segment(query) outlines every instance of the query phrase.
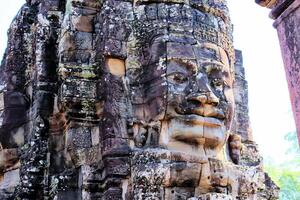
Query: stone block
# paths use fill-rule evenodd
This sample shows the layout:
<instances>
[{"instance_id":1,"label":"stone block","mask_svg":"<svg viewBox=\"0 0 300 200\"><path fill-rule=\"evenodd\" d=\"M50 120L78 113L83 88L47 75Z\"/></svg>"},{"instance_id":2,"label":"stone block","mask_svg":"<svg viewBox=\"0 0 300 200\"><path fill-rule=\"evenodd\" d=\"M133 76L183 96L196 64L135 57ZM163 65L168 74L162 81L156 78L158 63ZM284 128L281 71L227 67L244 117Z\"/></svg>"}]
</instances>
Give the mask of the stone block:
<instances>
[{"instance_id":1,"label":"stone block","mask_svg":"<svg viewBox=\"0 0 300 200\"><path fill-rule=\"evenodd\" d=\"M105 40L104 52L103 52L105 56L110 56L120 58L126 58L127 52L126 48L126 43L122 41L115 39L107 38L106 42Z\"/></svg>"},{"instance_id":2,"label":"stone block","mask_svg":"<svg viewBox=\"0 0 300 200\"><path fill-rule=\"evenodd\" d=\"M60 64L59 67L59 75L60 75L62 79L67 79L71 77L74 79L93 80L94 80L99 77L98 73L98 67L94 65L82 64L67 63L63 64ZM90 62L89 57L90 55L81 54L82 57L81 58L83 62L88 63ZM87 58L83 58L86 56L87 56Z\"/></svg>"},{"instance_id":3,"label":"stone block","mask_svg":"<svg viewBox=\"0 0 300 200\"><path fill-rule=\"evenodd\" d=\"M3 111L4 109L4 95L1 91L0 93L0 111Z\"/></svg>"},{"instance_id":4,"label":"stone block","mask_svg":"<svg viewBox=\"0 0 300 200\"><path fill-rule=\"evenodd\" d=\"M62 151L65 147L65 138L63 134L52 134L54 135L50 135L49 142L49 147L51 150L52 151L57 151L55 152Z\"/></svg>"},{"instance_id":5,"label":"stone block","mask_svg":"<svg viewBox=\"0 0 300 200\"><path fill-rule=\"evenodd\" d=\"M99 145L100 141L100 132L99 127L93 127L91 131L92 143L93 146Z\"/></svg>"},{"instance_id":6,"label":"stone block","mask_svg":"<svg viewBox=\"0 0 300 200\"><path fill-rule=\"evenodd\" d=\"M57 113L50 117L49 120L49 125L50 143L52 139L51 136L54 136L53 141L61 141L61 140L64 141L64 140L65 139L61 138L67 125L67 117L65 113L61 112L58 111L57 102L54 103L56 104L55 111L53 112L57 112ZM60 138L58 139L56 140L56 138ZM58 136L60 135L61 137Z\"/></svg>"},{"instance_id":7,"label":"stone block","mask_svg":"<svg viewBox=\"0 0 300 200\"><path fill-rule=\"evenodd\" d=\"M6 149L17 148L23 145L24 143L25 135L28 131L26 125L23 125L15 128L11 126L13 125L11 124L4 124L0 130L0 141L3 148ZM24 123L21 121L17 123Z\"/></svg>"},{"instance_id":8,"label":"stone block","mask_svg":"<svg viewBox=\"0 0 300 200\"><path fill-rule=\"evenodd\" d=\"M198 46L194 46L193 48L195 53L195 55L198 59L199 58L209 57L213 59L217 59L217 52L213 49L206 48L202 48Z\"/></svg>"},{"instance_id":9,"label":"stone block","mask_svg":"<svg viewBox=\"0 0 300 200\"><path fill-rule=\"evenodd\" d=\"M4 105L5 109L14 108L27 108L29 105L28 99L26 97L23 93L15 91L11 91L13 92L5 92L4 95Z\"/></svg>"},{"instance_id":10,"label":"stone block","mask_svg":"<svg viewBox=\"0 0 300 200\"><path fill-rule=\"evenodd\" d=\"M82 191L78 189L77 190L75 189L69 189L67 190L59 191L57 195L56 194L56 199L59 200L82 200Z\"/></svg>"},{"instance_id":11,"label":"stone block","mask_svg":"<svg viewBox=\"0 0 300 200\"><path fill-rule=\"evenodd\" d=\"M106 58L106 66L111 74L115 75L116 76L120 76L120 77L125 75L125 61L121 59L111 58Z\"/></svg>"},{"instance_id":12,"label":"stone block","mask_svg":"<svg viewBox=\"0 0 300 200\"><path fill-rule=\"evenodd\" d=\"M0 193L2 193L1 191L4 191L9 193L13 193L17 185L18 186L20 182L20 175L19 177L20 170L18 169L14 169L16 170L6 172L2 181L0 182Z\"/></svg>"},{"instance_id":13,"label":"stone block","mask_svg":"<svg viewBox=\"0 0 300 200\"><path fill-rule=\"evenodd\" d=\"M167 55L169 59L175 58L180 59L186 59L190 60L191 59L195 59L195 57L193 49L190 45L179 44L174 42L168 42L167 45L168 53Z\"/></svg>"},{"instance_id":14,"label":"stone block","mask_svg":"<svg viewBox=\"0 0 300 200\"><path fill-rule=\"evenodd\" d=\"M128 141L126 139L118 138L108 138L104 140L102 144L103 144L102 149L102 155L105 156L122 155L129 155L130 151L131 151L128 145Z\"/></svg>"},{"instance_id":15,"label":"stone block","mask_svg":"<svg viewBox=\"0 0 300 200\"><path fill-rule=\"evenodd\" d=\"M130 171L130 161L128 157L127 156L125 157L108 157L103 160L104 161L105 173L106 176L125 176L129 175Z\"/></svg>"},{"instance_id":16,"label":"stone block","mask_svg":"<svg viewBox=\"0 0 300 200\"><path fill-rule=\"evenodd\" d=\"M122 20L121 21L121 18L119 22L113 22L107 25L109 26L107 31L108 31L107 37L113 40L118 40L124 42L126 42L127 41L129 36L131 32L131 30L130 26L127 25L129 24L125 24L126 22ZM123 23L121 22L123 21Z\"/></svg>"},{"instance_id":17,"label":"stone block","mask_svg":"<svg viewBox=\"0 0 300 200\"><path fill-rule=\"evenodd\" d=\"M145 9L146 14L147 18L147 20L155 20L157 17L158 12L157 11L157 4L150 4L146 6Z\"/></svg>"},{"instance_id":18,"label":"stone block","mask_svg":"<svg viewBox=\"0 0 300 200\"><path fill-rule=\"evenodd\" d=\"M93 44L93 34L88 32L70 31L65 31L59 45L59 52L69 51L82 50L92 50Z\"/></svg>"},{"instance_id":19,"label":"stone block","mask_svg":"<svg viewBox=\"0 0 300 200\"><path fill-rule=\"evenodd\" d=\"M64 172L66 169L66 159L65 152L63 151L55 152L53 151L50 156L50 161L51 165L50 169L50 173L56 174Z\"/></svg>"},{"instance_id":20,"label":"stone block","mask_svg":"<svg viewBox=\"0 0 300 200\"><path fill-rule=\"evenodd\" d=\"M122 198L122 188L114 187L112 187L110 188L103 193L103 195L102 200L121 200Z\"/></svg>"},{"instance_id":21,"label":"stone block","mask_svg":"<svg viewBox=\"0 0 300 200\"><path fill-rule=\"evenodd\" d=\"M47 1L43 1L41 7L44 11L54 11L59 9L60 7L61 2L58 0L49 0Z\"/></svg>"},{"instance_id":22,"label":"stone block","mask_svg":"<svg viewBox=\"0 0 300 200\"><path fill-rule=\"evenodd\" d=\"M97 164L101 159L102 158L99 146L93 146L95 147L82 149L76 150L71 150L69 151L72 161L76 168L77 167L78 167L85 164L86 165L90 165Z\"/></svg>"},{"instance_id":23,"label":"stone block","mask_svg":"<svg viewBox=\"0 0 300 200\"><path fill-rule=\"evenodd\" d=\"M161 3L157 5L157 10L158 14L157 12L158 19L162 20L163 19L167 19L168 15L168 12L167 5L163 3Z\"/></svg>"},{"instance_id":24,"label":"stone block","mask_svg":"<svg viewBox=\"0 0 300 200\"><path fill-rule=\"evenodd\" d=\"M77 127L69 128L67 134L66 132L67 142L67 148L76 149L83 149L92 147L91 128L92 127L88 127L80 126L81 127Z\"/></svg>"},{"instance_id":25,"label":"stone block","mask_svg":"<svg viewBox=\"0 0 300 200\"><path fill-rule=\"evenodd\" d=\"M62 37L59 43L58 49L60 54L66 51L67 51L67 52L76 50L75 38L74 37L72 33L73 32L70 32L66 30L65 30L62 35Z\"/></svg>"},{"instance_id":26,"label":"stone block","mask_svg":"<svg viewBox=\"0 0 300 200\"><path fill-rule=\"evenodd\" d=\"M62 93L61 95L64 97L74 97L80 99L86 99L86 101L93 99L96 99L97 87L97 82L93 81L85 80L79 80L81 81L75 80L68 80L64 82L61 87Z\"/></svg>"},{"instance_id":27,"label":"stone block","mask_svg":"<svg viewBox=\"0 0 300 200\"><path fill-rule=\"evenodd\" d=\"M210 193L202 195L201 195L198 197L194 197L187 199L190 200L234 200L232 196L230 195L219 193Z\"/></svg>"},{"instance_id":28,"label":"stone block","mask_svg":"<svg viewBox=\"0 0 300 200\"><path fill-rule=\"evenodd\" d=\"M75 49L80 50L92 50L93 46L93 35L92 33L84 32L78 32L80 31L74 33L75 46Z\"/></svg>"},{"instance_id":29,"label":"stone block","mask_svg":"<svg viewBox=\"0 0 300 200\"><path fill-rule=\"evenodd\" d=\"M180 20L181 16L181 6L177 4L171 4L168 6L169 12L169 17L168 15L169 22L176 22Z\"/></svg>"},{"instance_id":30,"label":"stone block","mask_svg":"<svg viewBox=\"0 0 300 200\"><path fill-rule=\"evenodd\" d=\"M258 145L253 142L249 141L244 141L243 144L242 148L241 153L240 165L249 166L261 166L262 164L263 159L259 153L258 149Z\"/></svg>"},{"instance_id":31,"label":"stone block","mask_svg":"<svg viewBox=\"0 0 300 200\"><path fill-rule=\"evenodd\" d=\"M176 200L187 199L192 196L193 196L194 192L194 189L189 187L170 187L165 189L165 194L164 199L171 200Z\"/></svg>"},{"instance_id":32,"label":"stone block","mask_svg":"<svg viewBox=\"0 0 300 200\"><path fill-rule=\"evenodd\" d=\"M71 50L66 49L62 49L62 51L60 54L60 67L58 68L61 68L61 63L72 66L73 65L77 66L77 65L81 64L90 65L92 54L92 52L91 51L81 50L69 49Z\"/></svg>"},{"instance_id":33,"label":"stone block","mask_svg":"<svg viewBox=\"0 0 300 200\"><path fill-rule=\"evenodd\" d=\"M0 150L0 171L5 171L17 164L17 163L19 160L19 158L18 153L16 148L12 149L6 149ZM8 173L7 175L11 176L12 175Z\"/></svg>"},{"instance_id":34,"label":"stone block","mask_svg":"<svg viewBox=\"0 0 300 200\"><path fill-rule=\"evenodd\" d=\"M94 26L93 28L93 24L94 16L92 15L85 16L81 15L77 15L79 16L72 15L71 17L71 21L75 29L75 30L83 32L93 32Z\"/></svg>"},{"instance_id":35,"label":"stone block","mask_svg":"<svg viewBox=\"0 0 300 200\"><path fill-rule=\"evenodd\" d=\"M48 116L48 117L52 114L53 110L54 102L54 96L53 91L50 92L46 91L41 90L37 91L34 98L35 98L34 104L33 106L34 112L39 114L42 116Z\"/></svg>"},{"instance_id":36,"label":"stone block","mask_svg":"<svg viewBox=\"0 0 300 200\"><path fill-rule=\"evenodd\" d=\"M198 185L200 176L201 168L201 164L199 163L178 162L172 162L170 165L170 181L169 179L170 184L169 186L189 187L195 187Z\"/></svg>"}]
</instances>

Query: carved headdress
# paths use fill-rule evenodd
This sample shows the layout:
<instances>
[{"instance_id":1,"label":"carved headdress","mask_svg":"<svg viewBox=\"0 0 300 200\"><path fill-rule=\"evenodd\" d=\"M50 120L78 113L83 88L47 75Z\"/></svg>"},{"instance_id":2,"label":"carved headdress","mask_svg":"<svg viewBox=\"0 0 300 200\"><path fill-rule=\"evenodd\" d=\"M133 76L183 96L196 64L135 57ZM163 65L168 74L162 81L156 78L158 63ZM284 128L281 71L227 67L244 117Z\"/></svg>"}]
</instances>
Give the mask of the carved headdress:
<instances>
[{"instance_id":1,"label":"carved headdress","mask_svg":"<svg viewBox=\"0 0 300 200\"><path fill-rule=\"evenodd\" d=\"M140 21L139 28L144 27L144 34L145 43L150 42L149 38L157 37L157 35L163 35L168 34L176 37L182 35L187 36L191 36L198 41L209 42L213 43L222 48L226 51L230 60L231 66L233 69L234 59L234 53L232 33L233 29L230 19L226 0L167 0L155 0L155 3L151 5L151 10L149 4L153 0L138 0L135 5L140 8L135 11ZM167 2L172 4L163 4ZM143 7L145 3L148 6ZM164 12L167 14L160 14ZM160 4L154 4L159 2Z\"/></svg>"},{"instance_id":2,"label":"carved headdress","mask_svg":"<svg viewBox=\"0 0 300 200\"><path fill-rule=\"evenodd\" d=\"M203 17L198 20L194 24L194 36L198 39L203 40L201 41L211 42L223 48L227 52L229 57L231 61L231 65L233 66L234 60L234 53L232 33L233 31L233 27L230 20L229 13L226 0L191 0L189 4L193 8L199 10L203 16Z\"/></svg>"}]
</instances>

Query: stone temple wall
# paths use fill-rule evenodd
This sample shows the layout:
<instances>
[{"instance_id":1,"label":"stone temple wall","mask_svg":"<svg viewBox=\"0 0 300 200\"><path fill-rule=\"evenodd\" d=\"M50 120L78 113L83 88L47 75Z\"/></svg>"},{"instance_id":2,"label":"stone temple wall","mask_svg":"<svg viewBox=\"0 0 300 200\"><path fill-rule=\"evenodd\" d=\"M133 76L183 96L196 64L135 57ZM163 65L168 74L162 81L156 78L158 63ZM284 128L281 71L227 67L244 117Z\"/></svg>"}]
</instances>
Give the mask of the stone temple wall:
<instances>
[{"instance_id":1,"label":"stone temple wall","mask_svg":"<svg viewBox=\"0 0 300 200\"><path fill-rule=\"evenodd\" d=\"M15 17L8 32L8 44L0 69L0 126L0 199L38 199L79 200L83 199L122 200L176 200L185 199L194 200L249 199L253 200L278 199L278 188L263 170L262 161L251 135L248 112L247 85L245 78L241 52L233 49L232 27L225 0L155 0L120 1L112 0L103 1L95 0L28 0Z\"/></svg>"},{"instance_id":2,"label":"stone temple wall","mask_svg":"<svg viewBox=\"0 0 300 200\"><path fill-rule=\"evenodd\" d=\"M241 136L243 141L252 140L253 140L251 133L250 121L249 118L248 97L248 84L245 77L245 70L243 66L243 59L242 52L238 50L235 50L235 80L234 85L235 107L235 115L233 125L233 132L234 132Z\"/></svg>"}]
</instances>

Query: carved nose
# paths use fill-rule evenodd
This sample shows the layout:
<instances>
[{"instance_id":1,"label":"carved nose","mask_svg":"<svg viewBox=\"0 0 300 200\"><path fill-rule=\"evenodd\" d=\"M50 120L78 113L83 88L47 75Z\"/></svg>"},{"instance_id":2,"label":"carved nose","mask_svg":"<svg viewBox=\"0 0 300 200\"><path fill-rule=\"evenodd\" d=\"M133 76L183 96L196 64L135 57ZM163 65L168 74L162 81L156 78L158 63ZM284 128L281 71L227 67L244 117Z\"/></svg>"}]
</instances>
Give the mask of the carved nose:
<instances>
[{"instance_id":1,"label":"carved nose","mask_svg":"<svg viewBox=\"0 0 300 200\"><path fill-rule=\"evenodd\" d=\"M211 91L207 91L209 92L203 92L195 93L189 96L188 99L189 100L197 101L201 103L202 104L211 104L217 106L219 103L219 98Z\"/></svg>"},{"instance_id":2,"label":"carved nose","mask_svg":"<svg viewBox=\"0 0 300 200\"><path fill-rule=\"evenodd\" d=\"M219 99L211 90L208 94L208 98L207 103L210 104L218 105L219 103Z\"/></svg>"},{"instance_id":3,"label":"carved nose","mask_svg":"<svg viewBox=\"0 0 300 200\"><path fill-rule=\"evenodd\" d=\"M208 83L209 81L207 77L201 73L199 73L196 78L197 80L191 84L193 89L192 88L193 93L188 96L188 100L197 101L201 103L202 105L206 104L210 104L216 106L219 104L219 99L213 92L209 84Z\"/></svg>"}]
</instances>

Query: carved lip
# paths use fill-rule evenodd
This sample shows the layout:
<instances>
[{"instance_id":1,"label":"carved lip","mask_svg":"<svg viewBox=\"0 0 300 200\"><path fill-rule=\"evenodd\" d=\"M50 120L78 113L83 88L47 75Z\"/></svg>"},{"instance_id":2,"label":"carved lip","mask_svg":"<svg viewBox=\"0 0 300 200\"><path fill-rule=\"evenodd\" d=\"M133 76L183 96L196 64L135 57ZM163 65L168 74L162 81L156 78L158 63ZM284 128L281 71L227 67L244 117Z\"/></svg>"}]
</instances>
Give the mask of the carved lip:
<instances>
[{"instance_id":1,"label":"carved lip","mask_svg":"<svg viewBox=\"0 0 300 200\"><path fill-rule=\"evenodd\" d=\"M216 108L211 109L207 109L203 107L197 107L199 108L195 108L191 110L191 114L195 114L199 116L211 118L216 118L220 120L224 120L225 119L225 115L224 112Z\"/></svg>"},{"instance_id":2,"label":"carved lip","mask_svg":"<svg viewBox=\"0 0 300 200\"><path fill-rule=\"evenodd\" d=\"M205 126L223 126L226 117L225 113L221 110L215 107L200 107L185 109L184 109L177 107L174 111L179 115L179 119L180 118L186 122Z\"/></svg>"},{"instance_id":3,"label":"carved lip","mask_svg":"<svg viewBox=\"0 0 300 200\"><path fill-rule=\"evenodd\" d=\"M186 122L184 123L189 123L195 125L199 125L213 127L217 127L224 126L224 120L221 120L217 118L213 117L205 117L198 115L194 114L191 114L187 115L181 115L177 117L176 118L180 120Z\"/></svg>"}]
</instances>

